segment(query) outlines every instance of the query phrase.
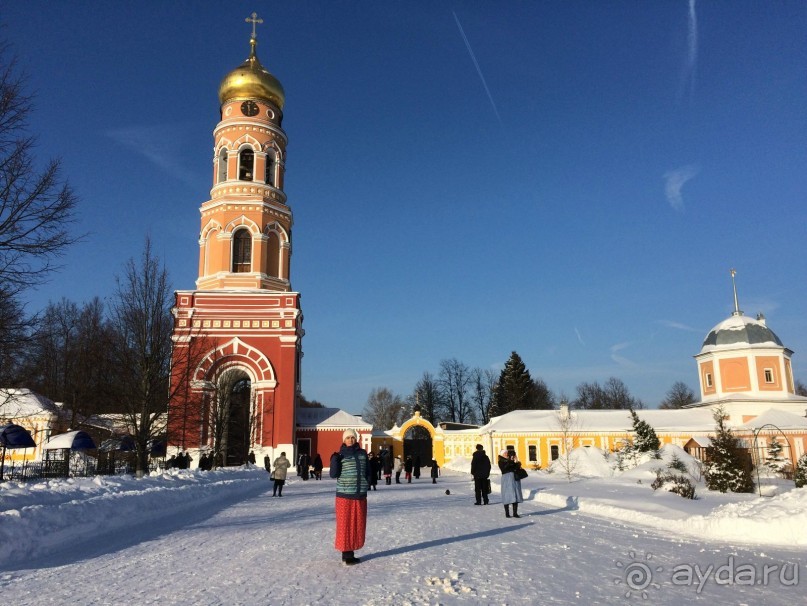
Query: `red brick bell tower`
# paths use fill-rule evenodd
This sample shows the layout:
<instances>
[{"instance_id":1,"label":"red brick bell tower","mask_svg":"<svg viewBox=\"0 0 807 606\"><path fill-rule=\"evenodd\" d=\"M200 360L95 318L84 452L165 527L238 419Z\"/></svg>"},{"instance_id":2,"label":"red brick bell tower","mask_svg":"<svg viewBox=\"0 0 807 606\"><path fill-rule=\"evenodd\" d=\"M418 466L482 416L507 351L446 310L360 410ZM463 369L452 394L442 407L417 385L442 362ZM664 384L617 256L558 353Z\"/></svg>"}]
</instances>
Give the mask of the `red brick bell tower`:
<instances>
[{"instance_id":1,"label":"red brick bell tower","mask_svg":"<svg viewBox=\"0 0 807 606\"><path fill-rule=\"evenodd\" d=\"M300 389L301 342L303 335L300 295L291 289L290 265L293 216L283 189L287 136L281 127L285 97L281 83L258 61L255 25L261 22L253 12L249 59L225 76L218 90L222 117L214 129L213 184L209 199L200 206L199 263L196 290L176 291L174 346L168 434L169 447L197 451L196 462L201 450L216 452L219 464L242 464L249 450L272 457L276 448L292 456L295 433L295 406Z\"/></svg>"}]
</instances>

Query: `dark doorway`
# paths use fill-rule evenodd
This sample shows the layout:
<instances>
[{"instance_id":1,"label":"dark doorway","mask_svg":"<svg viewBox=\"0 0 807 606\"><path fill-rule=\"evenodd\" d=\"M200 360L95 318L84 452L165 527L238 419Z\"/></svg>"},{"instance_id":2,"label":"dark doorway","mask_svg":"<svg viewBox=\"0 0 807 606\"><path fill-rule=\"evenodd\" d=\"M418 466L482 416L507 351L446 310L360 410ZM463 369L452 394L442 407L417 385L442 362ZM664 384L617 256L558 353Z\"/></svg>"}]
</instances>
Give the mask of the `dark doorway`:
<instances>
[{"instance_id":1,"label":"dark doorway","mask_svg":"<svg viewBox=\"0 0 807 606\"><path fill-rule=\"evenodd\" d=\"M414 426L407 430L404 436L404 459L408 456L412 456L414 462L418 462L418 458L421 466L431 466L432 454L432 441L431 436L427 429L421 426Z\"/></svg>"},{"instance_id":2,"label":"dark doorway","mask_svg":"<svg viewBox=\"0 0 807 606\"><path fill-rule=\"evenodd\" d=\"M229 417L227 423L225 457L225 466L236 466L244 464L247 460L251 440L250 436L251 382L242 372L239 377L233 384L229 396Z\"/></svg>"}]
</instances>

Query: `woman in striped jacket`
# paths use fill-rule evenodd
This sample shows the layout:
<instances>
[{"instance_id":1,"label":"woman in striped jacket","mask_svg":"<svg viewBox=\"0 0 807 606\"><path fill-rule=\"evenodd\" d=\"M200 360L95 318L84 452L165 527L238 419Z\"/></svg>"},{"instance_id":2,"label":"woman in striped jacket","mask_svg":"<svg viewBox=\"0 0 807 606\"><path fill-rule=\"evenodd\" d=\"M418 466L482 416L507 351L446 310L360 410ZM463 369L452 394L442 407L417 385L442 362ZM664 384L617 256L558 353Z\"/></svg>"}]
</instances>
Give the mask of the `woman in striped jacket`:
<instances>
[{"instance_id":1,"label":"woman in striped jacket","mask_svg":"<svg viewBox=\"0 0 807 606\"><path fill-rule=\"evenodd\" d=\"M339 452L332 455L330 463L330 477L337 479L336 503L336 525L335 548L342 552L342 561L348 565L358 564L360 560L354 556L354 551L363 547L365 540L367 509L367 494L371 469L366 451L359 447L356 430L348 429L343 434L343 443Z\"/></svg>"}]
</instances>

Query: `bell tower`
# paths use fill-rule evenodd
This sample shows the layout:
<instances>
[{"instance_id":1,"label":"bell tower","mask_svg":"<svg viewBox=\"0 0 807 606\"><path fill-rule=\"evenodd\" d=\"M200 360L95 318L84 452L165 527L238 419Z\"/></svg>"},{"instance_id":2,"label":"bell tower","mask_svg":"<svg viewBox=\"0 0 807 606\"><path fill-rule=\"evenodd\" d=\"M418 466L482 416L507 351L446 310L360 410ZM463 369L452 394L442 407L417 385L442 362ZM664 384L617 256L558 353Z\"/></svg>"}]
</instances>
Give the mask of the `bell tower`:
<instances>
[{"instance_id":1,"label":"bell tower","mask_svg":"<svg viewBox=\"0 0 807 606\"><path fill-rule=\"evenodd\" d=\"M199 262L196 290L176 292L171 401L169 408L169 445L181 449L213 451L218 464L243 464L250 449L273 457L276 447L293 454L296 400L300 390L300 365L303 330L299 293L292 291L290 269L293 216L284 191L287 137L282 127L285 94L282 85L258 60L256 24L263 23L254 12L246 21L252 24L249 58L223 78L218 91L221 118L213 131L212 186L209 199L200 205Z\"/></svg>"}]
</instances>

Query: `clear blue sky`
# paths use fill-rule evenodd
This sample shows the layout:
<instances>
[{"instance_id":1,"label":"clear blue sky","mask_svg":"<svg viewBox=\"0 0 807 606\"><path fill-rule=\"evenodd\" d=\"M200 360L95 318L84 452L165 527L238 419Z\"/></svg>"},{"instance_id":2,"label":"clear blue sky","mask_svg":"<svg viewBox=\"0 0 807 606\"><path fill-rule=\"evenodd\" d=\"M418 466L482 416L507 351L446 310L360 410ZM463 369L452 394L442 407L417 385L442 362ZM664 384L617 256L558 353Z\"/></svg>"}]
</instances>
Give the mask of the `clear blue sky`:
<instances>
[{"instance_id":1,"label":"clear blue sky","mask_svg":"<svg viewBox=\"0 0 807 606\"><path fill-rule=\"evenodd\" d=\"M259 58L286 87L285 129L289 137L286 189L295 218L292 287L301 293L305 321L303 391L307 397L359 413L371 389L384 386L406 396L424 371L438 372L440 360L455 357L473 367L500 369L513 349L552 390L573 397L578 383L617 377L652 408L677 379L697 389L695 356L707 331L730 314L733 304L729 268L736 267L741 308L750 316L760 312L794 355L795 377L807 381L807 2L426 2L320 2L5 2L0 10L1 35L12 43L38 100L31 125L44 156L59 156L80 198L80 228L90 235L64 258L65 269L30 297L29 312L63 296L78 302L110 295L127 259L139 256L147 233L168 267L175 289L193 289L197 278L199 205L208 199L212 175L212 131L218 120L217 88L222 77L247 57L250 27L244 20L254 9L265 22L259 29Z\"/></svg>"}]
</instances>

